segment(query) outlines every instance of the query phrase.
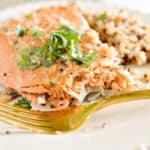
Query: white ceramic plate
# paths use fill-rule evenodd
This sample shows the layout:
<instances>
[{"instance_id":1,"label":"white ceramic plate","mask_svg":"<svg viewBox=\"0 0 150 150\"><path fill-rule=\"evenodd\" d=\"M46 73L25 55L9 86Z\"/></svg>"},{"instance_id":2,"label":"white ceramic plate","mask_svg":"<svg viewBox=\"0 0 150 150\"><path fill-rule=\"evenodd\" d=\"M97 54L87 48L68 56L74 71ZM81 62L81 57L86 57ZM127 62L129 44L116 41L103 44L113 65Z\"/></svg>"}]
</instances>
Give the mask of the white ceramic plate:
<instances>
[{"instance_id":1,"label":"white ceramic plate","mask_svg":"<svg viewBox=\"0 0 150 150\"><path fill-rule=\"evenodd\" d=\"M75 131L69 133L53 135L46 135L34 134L24 130L2 123L0 123L0 150L50 150L48 149L55 150L115 150L150 150L150 101L142 100L142 101L119 104L111 106L100 111L92 115L85 123L81 128ZM0 12L0 21L6 20L8 18L12 17L16 17L23 12L27 12L34 9L45 6L52 5L60 5L60 1L59 3L55 1L56 2L41 2L29 4L7 9ZM109 5L98 2L86 2L84 5L89 8L92 6L92 9L103 8L108 8ZM140 13L144 21L149 22L150 15L144 13ZM8 135L3 134L7 130L12 133ZM149 70L150 65L144 68ZM61 2L61 4L65 4L65 2ZM133 8L136 10L136 7Z\"/></svg>"}]
</instances>

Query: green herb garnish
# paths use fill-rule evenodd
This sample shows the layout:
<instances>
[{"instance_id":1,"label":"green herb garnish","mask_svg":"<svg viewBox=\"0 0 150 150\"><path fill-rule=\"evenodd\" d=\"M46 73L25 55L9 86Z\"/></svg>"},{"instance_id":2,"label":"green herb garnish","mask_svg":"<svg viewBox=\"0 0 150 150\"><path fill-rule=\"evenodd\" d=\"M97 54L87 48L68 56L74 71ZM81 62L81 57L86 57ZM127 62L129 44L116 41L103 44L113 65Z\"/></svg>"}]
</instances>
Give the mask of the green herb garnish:
<instances>
[{"instance_id":1,"label":"green herb garnish","mask_svg":"<svg viewBox=\"0 0 150 150\"><path fill-rule=\"evenodd\" d=\"M97 58L97 54L95 52L86 54L84 54L79 50L78 45L81 39L82 36L83 35L78 32L67 26L64 25L59 28L59 29L54 31L50 34L50 38L47 40L45 45L41 47L33 48L28 48L24 49L17 54L17 63L19 68L23 70L31 70L36 68L40 66L48 67L54 63L58 60L64 61L65 62L67 60L79 62L84 65L89 66L93 60L94 60Z\"/></svg>"},{"instance_id":2,"label":"green herb garnish","mask_svg":"<svg viewBox=\"0 0 150 150\"><path fill-rule=\"evenodd\" d=\"M38 56L34 55L34 51L36 51L36 49L32 49L32 50L29 48L25 48L25 49L21 51L21 52L17 54L17 64L19 68L19 69L26 70L32 70L40 66L41 64L41 62Z\"/></svg>"},{"instance_id":3,"label":"green herb garnish","mask_svg":"<svg viewBox=\"0 0 150 150\"><path fill-rule=\"evenodd\" d=\"M31 29L32 37L36 39L39 38L41 38L43 34L43 30L40 28L36 27L32 27Z\"/></svg>"},{"instance_id":4,"label":"green herb garnish","mask_svg":"<svg viewBox=\"0 0 150 150\"><path fill-rule=\"evenodd\" d=\"M17 36L22 37L26 34L26 28L23 26L19 24L15 27L15 33Z\"/></svg>"},{"instance_id":5,"label":"green herb garnish","mask_svg":"<svg viewBox=\"0 0 150 150\"><path fill-rule=\"evenodd\" d=\"M98 58L97 53L96 52L92 52L94 53L84 55L80 58L78 58L78 62L79 61L86 65L87 67L90 66L90 65L93 61L94 60Z\"/></svg>"},{"instance_id":6,"label":"green herb garnish","mask_svg":"<svg viewBox=\"0 0 150 150\"><path fill-rule=\"evenodd\" d=\"M100 15L95 18L96 21L105 21L108 17L107 13L105 11L104 13Z\"/></svg>"},{"instance_id":7,"label":"green herb garnish","mask_svg":"<svg viewBox=\"0 0 150 150\"><path fill-rule=\"evenodd\" d=\"M55 86L57 84L55 82L51 81L49 83L50 86Z\"/></svg>"},{"instance_id":8,"label":"green herb garnish","mask_svg":"<svg viewBox=\"0 0 150 150\"><path fill-rule=\"evenodd\" d=\"M23 98L19 99L16 103L15 101L14 106L20 107L28 109L31 109L32 107L30 101L25 98Z\"/></svg>"},{"instance_id":9,"label":"green herb garnish","mask_svg":"<svg viewBox=\"0 0 150 150\"><path fill-rule=\"evenodd\" d=\"M53 32L50 37L50 42L49 44L52 56L52 60L54 61L59 58L63 60L74 60L78 62L80 62L88 66L89 66L92 61L97 58L97 54L95 52L90 54L84 54L78 49L78 45L82 36L82 34L68 27L63 25L59 30Z\"/></svg>"}]
</instances>

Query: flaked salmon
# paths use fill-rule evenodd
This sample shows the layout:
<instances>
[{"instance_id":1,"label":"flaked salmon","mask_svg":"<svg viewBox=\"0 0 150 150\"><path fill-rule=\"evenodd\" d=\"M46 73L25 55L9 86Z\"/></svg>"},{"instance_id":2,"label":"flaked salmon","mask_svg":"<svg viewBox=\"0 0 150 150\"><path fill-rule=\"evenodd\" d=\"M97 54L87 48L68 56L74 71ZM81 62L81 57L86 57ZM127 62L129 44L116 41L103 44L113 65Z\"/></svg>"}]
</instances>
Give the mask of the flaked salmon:
<instances>
[{"instance_id":1,"label":"flaked salmon","mask_svg":"<svg viewBox=\"0 0 150 150\"><path fill-rule=\"evenodd\" d=\"M134 86L134 81L128 71L125 70L118 65L119 59L116 52L113 48L101 43L99 39L98 34L89 27L88 24L78 9L75 5L68 5L70 6L65 6L40 9L19 19L11 19L4 23L0 30L0 83L4 85L5 87L13 89L34 103L43 104L52 108L62 108L82 102L89 92L97 91L101 92L106 89L116 90L128 90Z\"/></svg>"}]
</instances>

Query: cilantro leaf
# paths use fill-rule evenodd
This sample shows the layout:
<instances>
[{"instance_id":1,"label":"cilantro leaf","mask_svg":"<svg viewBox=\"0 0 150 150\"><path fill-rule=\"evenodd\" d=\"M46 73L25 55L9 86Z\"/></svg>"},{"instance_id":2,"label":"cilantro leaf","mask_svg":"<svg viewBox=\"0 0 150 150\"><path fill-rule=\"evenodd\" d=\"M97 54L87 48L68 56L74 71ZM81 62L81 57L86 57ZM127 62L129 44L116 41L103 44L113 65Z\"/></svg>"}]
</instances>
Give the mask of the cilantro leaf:
<instances>
[{"instance_id":1,"label":"cilantro leaf","mask_svg":"<svg viewBox=\"0 0 150 150\"><path fill-rule=\"evenodd\" d=\"M105 11L104 13L100 15L95 18L96 21L105 21L108 17L107 13Z\"/></svg>"},{"instance_id":2,"label":"cilantro leaf","mask_svg":"<svg viewBox=\"0 0 150 150\"><path fill-rule=\"evenodd\" d=\"M78 45L81 39L82 35L83 34L79 33L71 28L67 26L63 25L57 30L53 31L50 35L49 39L47 40L45 45L40 47L32 48L28 48L24 49L17 54L17 64L19 68L19 69L26 70L32 70L37 68L41 66L48 67L52 64L56 62L57 60L66 61L70 60L71 61L76 61L86 65L87 66L89 66L91 62L95 59L96 59L97 55L96 53L87 54L83 54L78 47Z\"/></svg>"},{"instance_id":3,"label":"cilantro leaf","mask_svg":"<svg viewBox=\"0 0 150 150\"><path fill-rule=\"evenodd\" d=\"M41 38L43 34L43 30L40 28L36 27L32 27L31 29L32 37L36 39L39 38Z\"/></svg>"},{"instance_id":4,"label":"cilantro leaf","mask_svg":"<svg viewBox=\"0 0 150 150\"><path fill-rule=\"evenodd\" d=\"M29 48L26 48L20 52L17 53L17 64L19 68L19 69L24 70L32 70L40 66L41 62L40 62L39 58L33 55L35 53L33 53L34 51L33 50Z\"/></svg>"},{"instance_id":5,"label":"cilantro leaf","mask_svg":"<svg viewBox=\"0 0 150 150\"><path fill-rule=\"evenodd\" d=\"M23 98L19 99L16 103L15 101L14 106L20 107L28 109L31 109L32 107L30 101L25 98Z\"/></svg>"},{"instance_id":6,"label":"cilantro leaf","mask_svg":"<svg viewBox=\"0 0 150 150\"><path fill-rule=\"evenodd\" d=\"M94 52L89 54L83 55L83 56L81 60L81 62L87 66L87 67L90 66L91 63L98 58L98 56L96 52Z\"/></svg>"},{"instance_id":7,"label":"cilantro leaf","mask_svg":"<svg viewBox=\"0 0 150 150\"><path fill-rule=\"evenodd\" d=\"M23 25L18 24L15 28L15 33L17 36L22 37L25 35L27 30L26 29Z\"/></svg>"},{"instance_id":8,"label":"cilantro leaf","mask_svg":"<svg viewBox=\"0 0 150 150\"><path fill-rule=\"evenodd\" d=\"M51 81L49 83L50 86L55 86L57 84L55 82Z\"/></svg>"}]
</instances>

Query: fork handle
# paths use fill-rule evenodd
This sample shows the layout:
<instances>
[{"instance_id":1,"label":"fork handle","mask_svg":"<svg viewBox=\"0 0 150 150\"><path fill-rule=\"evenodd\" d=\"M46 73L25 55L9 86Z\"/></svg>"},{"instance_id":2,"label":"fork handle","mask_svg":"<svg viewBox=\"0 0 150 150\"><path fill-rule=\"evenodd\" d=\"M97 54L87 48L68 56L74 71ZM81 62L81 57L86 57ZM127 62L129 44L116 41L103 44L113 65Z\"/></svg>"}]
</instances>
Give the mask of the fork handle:
<instances>
[{"instance_id":1,"label":"fork handle","mask_svg":"<svg viewBox=\"0 0 150 150\"><path fill-rule=\"evenodd\" d=\"M147 90L142 90L130 92L118 95L112 96L108 98L105 98L94 103L89 105L88 107L91 109L93 109L93 111L96 111L110 105L115 104L126 102L131 101L140 100L147 99L145 100L150 100L150 89L145 89Z\"/></svg>"}]
</instances>

